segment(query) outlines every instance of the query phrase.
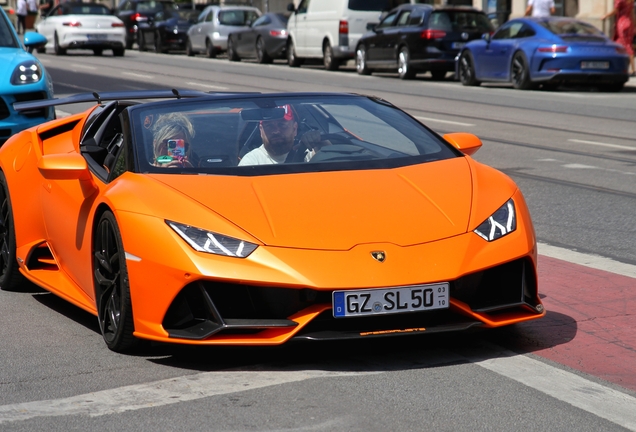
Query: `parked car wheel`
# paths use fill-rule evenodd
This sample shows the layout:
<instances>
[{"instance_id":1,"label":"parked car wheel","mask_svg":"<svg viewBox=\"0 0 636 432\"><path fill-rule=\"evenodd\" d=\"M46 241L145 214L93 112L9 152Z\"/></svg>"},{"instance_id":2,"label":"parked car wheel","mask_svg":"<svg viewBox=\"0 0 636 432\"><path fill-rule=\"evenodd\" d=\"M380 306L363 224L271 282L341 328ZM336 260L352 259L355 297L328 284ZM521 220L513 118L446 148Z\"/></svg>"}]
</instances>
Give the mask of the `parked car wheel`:
<instances>
[{"instance_id":1,"label":"parked car wheel","mask_svg":"<svg viewBox=\"0 0 636 432\"><path fill-rule=\"evenodd\" d=\"M292 40L290 39L289 38L287 45L287 55L288 65L291 67L300 67L303 62L303 60L297 57L295 51L294 45Z\"/></svg>"},{"instance_id":2,"label":"parked car wheel","mask_svg":"<svg viewBox=\"0 0 636 432\"><path fill-rule=\"evenodd\" d=\"M258 37L255 48L256 52L257 62L262 64L271 63L273 60L267 52L265 47L265 43L262 37Z\"/></svg>"},{"instance_id":3,"label":"parked car wheel","mask_svg":"<svg viewBox=\"0 0 636 432\"><path fill-rule=\"evenodd\" d=\"M513 86L516 89L527 90L533 87L529 74L528 63L523 53L517 51L513 57L511 67L511 78Z\"/></svg>"},{"instance_id":4,"label":"parked car wheel","mask_svg":"<svg viewBox=\"0 0 636 432\"><path fill-rule=\"evenodd\" d=\"M358 74L363 75L371 75L372 71L367 64L367 59L366 48L360 45L356 51L356 70Z\"/></svg>"},{"instance_id":5,"label":"parked car wheel","mask_svg":"<svg viewBox=\"0 0 636 432\"><path fill-rule=\"evenodd\" d=\"M407 47L401 47L398 57L398 73L400 78L405 80L414 78L416 74L409 64L410 60L410 55Z\"/></svg>"},{"instance_id":6,"label":"parked car wheel","mask_svg":"<svg viewBox=\"0 0 636 432\"><path fill-rule=\"evenodd\" d=\"M5 176L0 172L0 248L3 251L0 254L0 289L5 290L12 290L17 288L20 284L26 282L18 268L18 263L16 259L16 244L14 224L12 209Z\"/></svg>"},{"instance_id":7,"label":"parked car wheel","mask_svg":"<svg viewBox=\"0 0 636 432\"><path fill-rule=\"evenodd\" d=\"M217 54L215 47L213 45L210 40L206 40L206 56L209 58L216 58Z\"/></svg>"},{"instance_id":8,"label":"parked car wheel","mask_svg":"<svg viewBox=\"0 0 636 432\"><path fill-rule=\"evenodd\" d=\"M240 61L241 59L236 52L232 36L230 35L228 38L227 52L228 58L231 61Z\"/></svg>"},{"instance_id":9,"label":"parked car wheel","mask_svg":"<svg viewBox=\"0 0 636 432\"><path fill-rule=\"evenodd\" d=\"M62 55L66 55L66 49L61 47L59 44L59 41L57 33L55 33L54 36L54 50L55 54L59 56Z\"/></svg>"},{"instance_id":10,"label":"parked car wheel","mask_svg":"<svg viewBox=\"0 0 636 432\"><path fill-rule=\"evenodd\" d=\"M464 51L460 56L458 72L460 82L465 86L479 86L480 82L476 78L474 63L472 55L469 51Z\"/></svg>"},{"instance_id":11,"label":"parked car wheel","mask_svg":"<svg viewBox=\"0 0 636 432\"><path fill-rule=\"evenodd\" d=\"M340 66L339 60L335 58L333 53L333 49L329 43L330 42L325 42L323 49L323 61L325 69L332 71L338 70Z\"/></svg>"},{"instance_id":12,"label":"parked car wheel","mask_svg":"<svg viewBox=\"0 0 636 432\"><path fill-rule=\"evenodd\" d=\"M190 40L188 37L186 44L186 55L190 57L195 55L195 51L194 51Z\"/></svg>"}]
</instances>

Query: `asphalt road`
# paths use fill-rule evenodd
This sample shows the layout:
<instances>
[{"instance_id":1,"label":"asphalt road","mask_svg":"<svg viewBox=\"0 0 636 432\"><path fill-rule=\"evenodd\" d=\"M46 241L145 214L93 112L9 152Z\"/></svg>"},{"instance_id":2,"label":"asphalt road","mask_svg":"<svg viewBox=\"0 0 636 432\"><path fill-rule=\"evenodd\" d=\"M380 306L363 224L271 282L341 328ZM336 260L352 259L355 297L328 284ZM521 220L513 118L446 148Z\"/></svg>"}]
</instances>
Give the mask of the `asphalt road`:
<instances>
[{"instance_id":1,"label":"asphalt road","mask_svg":"<svg viewBox=\"0 0 636 432\"><path fill-rule=\"evenodd\" d=\"M420 336L349 343L298 343L278 348L196 348L150 344L135 356L118 355L105 349L95 318L38 289L27 292L0 292L0 431L63 430L114 430L324 431L447 430L451 431L636 430L636 389L579 369L574 363L543 355L582 334L583 326L572 313L553 314L546 323L562 322L558 339L549 337L555 330L546 325L521 325L495 331L439 336ZM629 86L621 93L604 93L584 88L523 92L500 86L465 88L450 79L436 83L424 75L410 82L400 81L394 73L360 77L350 68L332 74L317 67L290 68L282 64L269 65L127 51L125 58L99 57L71 52L69 56L38 55L54 78L56 96L80 92L161 88L195 89L209 91L343 91L378 95L402 108L439 133L462 131L478 134L485 144L474 158L507 172L519 185L528 202L539 241L557 251L579 251L587 257L602 256L636 274L636 132L636 87ZM76 112L87 107L62 106L59 114ZM636 287L635 279L624 279L626 287ZM636 372L634 357L625 362ZM573 297L578 279L571 276ZM602 353L604 346L590 348Z\"/></svg>"}]
</instances>

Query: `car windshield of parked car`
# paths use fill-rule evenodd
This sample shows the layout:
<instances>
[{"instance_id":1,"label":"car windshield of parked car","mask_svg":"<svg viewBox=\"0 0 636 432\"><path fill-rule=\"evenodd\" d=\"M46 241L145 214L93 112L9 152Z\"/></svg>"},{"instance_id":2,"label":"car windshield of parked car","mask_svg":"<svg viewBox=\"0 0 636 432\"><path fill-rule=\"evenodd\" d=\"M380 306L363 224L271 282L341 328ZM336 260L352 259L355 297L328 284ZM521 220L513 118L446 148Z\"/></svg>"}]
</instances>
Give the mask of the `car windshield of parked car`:
<instances>
[{"instance_id":1,"label":"car windshield of parked car","mask_svg":"<svg viewBox=\"0 0 636 432\"><path fill-rule=\"evenodd\" d=\"M140 172L151 172L249 175L273 173L352 169L387 168L458 157L460 153L434 133L405 113L385 101L361 96L337 95L299 95L295 96L268 96L221 100L199 99L182 99L178 101L158 102L130 107L138 166ZM275 146L276 153L269 152Z\"/></svg>"},{"instance_id":2,"label":"car windshield of parked car","mask_svg":"<svg viewBox=\"0 0 636 432\"><path fill-rule=\"evenodd\" d=\"M362 11L386 11L391 9L396 6L396 2L392 0L349 0L348 8L351 10Z\"/></svg>"},{"instance_id":3,"label":"car windshield of parked car","mask_svg":"<svg viewBox=\"0 0 636 432\"><path fill-rule=\"evenodd\" d=\"M111 10L105 6L96 4L91 5L85 4L81 5L63 5L62 9L63 11L63 15L112 15Z\"/></svg>"},{"instance_id":4,"label":"car windshield of parked car","mask_svg":"<svg viewBox=\"0 0 636 432\"><path fill-rule=\"evenodd\" d=\"M441 30L449 32L454 31L462 31L473 30L485 33L494 31L494 28L485 14L475 11L447 11L434 11L429 18L429 29Z\"/></svg>"},{"instance_id":5,"label":"car windshield of parked car","mask_svg":"<svg viewBox=\"0 0 636 432\"><path fill-rule=\"evenodd\" d=\"M4 13L0 17L0 47L16 48L20 47L19 46L18 42L12 32L9 23L4 16Z\"/></svg>"},{"instance_id":6,"label":"car windshield of parked car","mask_svg":"<svg viewBox=\"0 0 636 432\"><path fill-rule=\"evenodd\" d=\"M592 25L583 22L571 20L543 20L538 23L551 32L556 35L572 35L595 36L603 36L603 33Z\"/></svg>"},{"instance_id":7,"label":"car windshield of parked car","mask_svg":"<svg viewBox=\"0 0 636 432\"><path fill-rule=\"evenodd\" d=\"M219 12L219 21L221 25L236 26L244 26L255 21L259 16L255 11L249 10L223 10Z\"/></svg>"},{"instance_id":8,"label":"car windshield of parked car","mask_svg":"<svg viewBox=\"0 0 636 432\"><path fill-rule=\"evenodd\" d=\"M171 7L170 3L158 1L145 1L137 3L137 12L147 14L154 14L160 11L163 11L165 7Z\"/></svg>"}]
</instances>

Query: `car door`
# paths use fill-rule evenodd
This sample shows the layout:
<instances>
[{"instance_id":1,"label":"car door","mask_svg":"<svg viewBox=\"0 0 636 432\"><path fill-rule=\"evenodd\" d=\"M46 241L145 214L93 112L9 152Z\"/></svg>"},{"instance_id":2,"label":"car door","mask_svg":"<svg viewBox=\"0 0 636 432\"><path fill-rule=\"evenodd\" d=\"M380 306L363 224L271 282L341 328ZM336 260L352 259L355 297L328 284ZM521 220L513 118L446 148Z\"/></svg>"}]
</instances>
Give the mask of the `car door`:
<instances>
[{"instance_id":1,"label":"car door","mask_svg":"<svg viewBox=\"0 0 636 432\"><path fill-rule=\"evenodd\" d=\"M189 32L189 36L191 44L194 49L199 50L204 49L205 47L204 25L207 20L210 20L213 13L213 9L206 9L199 15L198 22L191 28Z\"/></svg>"},{"instance_id":2,"label":"car door","mask_svg":"<svg viewBox=\"0 0 636 432\"><path fill-rule=\"evenodd\" d=\"M383 50L387 43L386 41L387 37L385 33L394 27L399 11L392 11L373 29L374 35L364 39L367 41L367 59L371 62L381 62L386 56Z\"/></svg>"},{"instance_id":3,"label":"car door","mask_svg":"<svg viewBox=\"0 0 636 432\"><path fill-rule=\"evenodd\" d=\"M54 36L56 25L59 24L61 19L63 19L61 15L62 13L62 9L61 5L56 5L50 12L37 26L37 31L41 34L47 38L47 45L53 46Z\"/></svg>"},{"instance_id":4,"label":"car door","mask_svg":"<svg viewBox=\"0 0 636 432\"><path fill-rule=\"evenodd\" d=\"M308 26L307 19L307 11L311 0L302 0L293 16L293 34L294 48L297 56L302 56L306 55L306 46Z\"/></svg>"},{"instance_id":5,"label":"car door","mask_svg":"<svg viewBox=\"0 0 636 432\"><path fill-rule=\"evenodd\" d=\"M520 21L513 21L508 23L495 33L483 52L483 59L480 60L481 71L476 73L486 79L499 80L507 80L509 68L514 46L516 42L515 38L517 34L522 28L524 23Z\"/></svg>"},{"instance_id":6,"label":"car door","mask_svg":"<svg viewBox=\"0 0 636 432\"><path fill-rule=\"evenodd\" d=\"M237 33L236 34L238 42L238 49L239 55L250 56L254 56L256 40L259 33L259 29L263 28L271 23L271 18L266 15L260 17L253 22L249 29L242 30Z\"/></svg>"}]
</instances>

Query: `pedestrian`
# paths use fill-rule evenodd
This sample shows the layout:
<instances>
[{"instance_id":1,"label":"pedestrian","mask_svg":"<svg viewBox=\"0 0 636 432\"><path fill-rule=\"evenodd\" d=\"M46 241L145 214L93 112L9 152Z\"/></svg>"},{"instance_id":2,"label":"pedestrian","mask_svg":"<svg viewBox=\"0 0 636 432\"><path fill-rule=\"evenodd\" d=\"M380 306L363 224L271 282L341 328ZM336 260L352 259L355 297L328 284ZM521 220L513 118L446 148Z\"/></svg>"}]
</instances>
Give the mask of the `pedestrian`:
<instances>
[{"instance_id":1,"label":"pedestrian","mask_svg":"<svg viewBox=\"0 0 636 432\"><path fill-rule=\"evenodd\" d=\"M42 17L46 17L54 5L54 0L44 0L39 7L40 11L40 16Z\"/></svg>"},{"instance_id":2,"label":"pedestrian","mask_svg":"<svg viewBox=\"0 0 636 432\"><path fill-rule=\"evenodd\" d=\"M631 76L636 76L636 70L634 58L634 50L632 45L634 40L634 26L636 21L634 4L634 0L615 0L613 11L606 14L602 19L604 20L612 16L615 16L613 41L615 41L624 47L630 59Z\"/></svg>"},{"instance_id":3,"label":"pedestrian","mask_svg":"<svg viewBox=\"0 0 636 432\"><path fill-rule=\"evenodd\" d=\"M548 17L555 13L555 4L554 0L528 0L528 5L524 16L541 17Z\"/></svg>"},{"instance_id":4,"label":"pedestrian","mask_svg":"<svg viewBox=\"0 0 636 432\"><path fill-rule=\"evenodd\" d=\"M16 13L18 21L17 30L19 35L20 34L24 33L26 29L26 19L28 12L27 0L18 0L17 3Z\"/></svg>"}]
</instances>

